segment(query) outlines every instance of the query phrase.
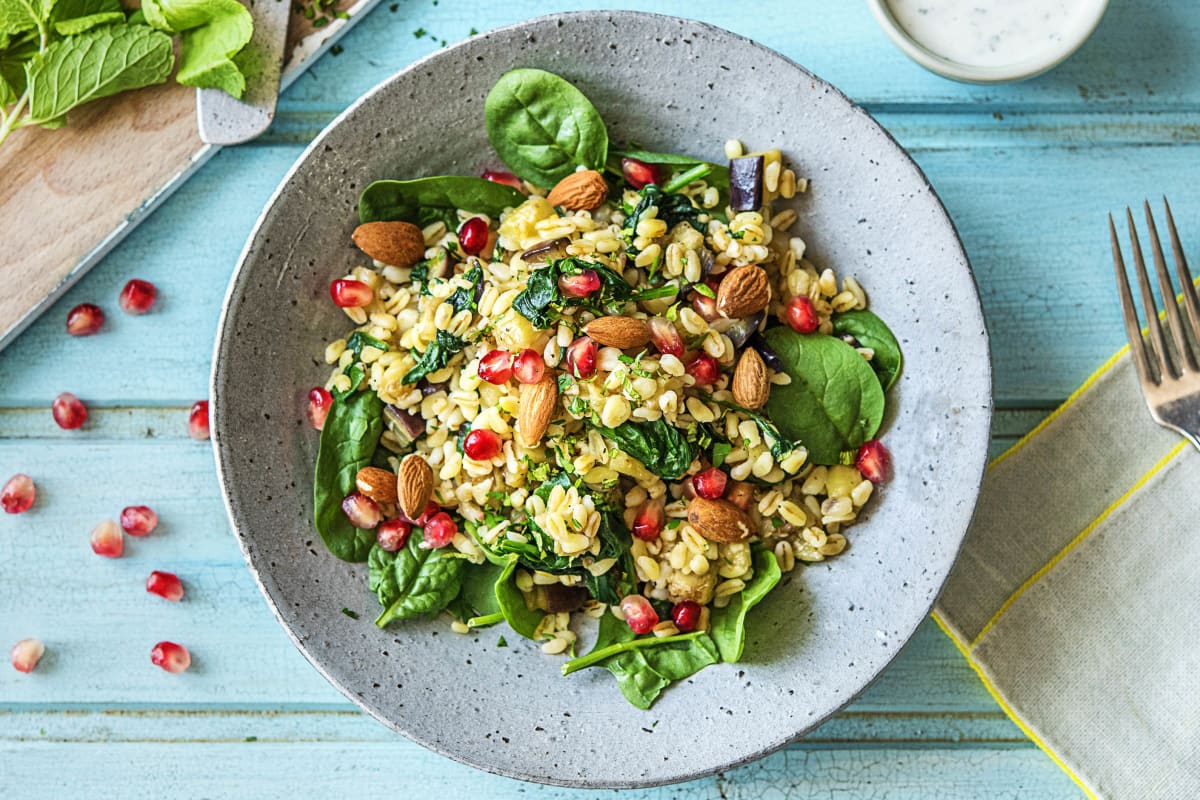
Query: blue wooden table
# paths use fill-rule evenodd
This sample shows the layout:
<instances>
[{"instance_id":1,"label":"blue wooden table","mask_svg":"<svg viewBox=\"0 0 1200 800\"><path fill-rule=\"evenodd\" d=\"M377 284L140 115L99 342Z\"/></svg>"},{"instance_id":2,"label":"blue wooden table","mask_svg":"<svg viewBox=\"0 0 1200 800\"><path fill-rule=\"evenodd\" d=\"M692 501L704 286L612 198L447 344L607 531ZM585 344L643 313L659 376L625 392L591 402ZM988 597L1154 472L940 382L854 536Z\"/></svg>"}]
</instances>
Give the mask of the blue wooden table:
<instances>
[{"instance_id":1,"label":"blue wooden table","mask_svg":"<svg viewBox=\"0 0 1200 800\"><path fill-rule=\"evenodd\" d=\"M0 480L19 470L35 476L40 492L35 511L0 520L0 648L29 635L45 640L48 654L32 676L0 666L0 795L7 797L338 797L369 794L423 797L583 797L584 793L523 784L458 765L397 737L359 712L309 666L275 623L242 560L223 513L209 446L187 439L187 407L206 394L213 334L228 277L261 206L308 141L358 95L405 64L469 33L543 13L549 6L528 0L500 4L447 0L397 0L384 4L284 95L273 130L253 144L225 150L0 357ZM1200 115L1200 17L1189 0L1116 0L1093 39L1065 66L1026 85L966 87L927 74L893 49L861 3L773 0L752 4L695 0L657 3L655 10L703 19L762 41L835 83L876 115L917 158L951 210L973 261L992 335L998 408L993 449L998 452L1038 422L1123 341L1106 249L1103 213L1165 191L1172 199L1186 239L1200 242ZM893 666L862 697L811 736L758 763L689 784L627 795L642 798L1080 798L1081 792L1009 722L939 630L927 623ZM163 521L155 535L130 541L121 560L98 559L88 548L89 529L138 502L154 506ZM146 317L128 317L115 308L118 289L132 276L156 282L161 301ZM63 333L66 310L83 301L101 302L110 314L103 334L78 340ZM52 423L48 404L61 391L74 391L91 406L91 421L84 431L61 431ZM193 653L193 669L179 677L150 665L149 648L161 638L184 642ZM189 593L179 606L146 595L142 583L153 568L179 573ZM562 0L560 10L591 6Z\"/></svg>"}]
</instances>

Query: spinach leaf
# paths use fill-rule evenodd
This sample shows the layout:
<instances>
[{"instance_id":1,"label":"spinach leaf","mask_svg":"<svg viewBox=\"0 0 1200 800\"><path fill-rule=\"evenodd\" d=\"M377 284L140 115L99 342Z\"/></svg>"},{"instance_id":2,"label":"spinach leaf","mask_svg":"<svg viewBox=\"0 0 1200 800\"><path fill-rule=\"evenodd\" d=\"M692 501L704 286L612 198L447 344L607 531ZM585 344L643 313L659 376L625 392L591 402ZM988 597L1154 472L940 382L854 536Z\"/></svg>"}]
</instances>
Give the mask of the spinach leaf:
<instances>
[{"instance_id":1,"label":"spinach leaf","mask_svg":"<svg viewBox=\"0 0 1200 800\"><path fill-rule=\"evenodd\" d=\"M376 594L378 601L383 608L388 608L398 599L401 593L394 568L396 553L384 550L376 544L371 547L368 557L368 585L370 590Z\"/></svg>"},{"instance_id":2,"label":"spinach leaf","mask_svg":"<svg viewBox=\"0 0 1200 800\"><path fill-rule=\"evenodd\" d=\"M808 450L810 463L826 465L839 463L841 452L856 449L874 436L882 421L885 403L882 387L875 373L856 350L837 338L822 334L800 335L784 325L766 330L764 338L779 358L792 383L773 387L766 408L770 418L789 439L800 441Z\"/></svg>"},{"instance_id":3,"label":"spinach leaf","mask_svg":"<svg viewBox=\"0 0 1200 800\"><path fill-rule=\"evenodd\" d=\"M783 437L777 427L768 419L762 415L731 402L725 401L715 401L710 398L710 402L715 402L718 406L739 412L754 421L771 453L777 461L787 456L795 449L795 445Z\"/></svg>"},{"instance_id":4,"label":"spinach leaf","mask_svg":"<svg viewBox=\"0 0 1200 800\"><path fill-rule=\"evenodd\" d=\"M633 246L637 227L646 211L652 206L657 207L657 218L663 220L670 229L680 222L686 222L698 231L704 232L704 228L697 220L702 211L692 204L691 200L684 195L676 193L665 193L657 184L649 184L641 190L639 200L627 217L621 232L622 237L631 253L639 252Z\"/></svg>"},{"instance_id":5,"label":"spinach leaf","mask_svg":"<svg viewBox=\"0 0 1200 800\"><path fill-rule=\"evenodd\" d=\"M490 142L502 159L518 176L540 186L552 187L580 166L590 169L602 169L607 157L608 135L602 118L585 95L565 79L543 70L523 68L509 71L498 80L485 100L485 125Z\"/></svg>"},{"instance_id":6,"label":"spinach leaf","mask_svg":"<svg viewBox=\"0 0 1200 800\"><path fill-rule=\"evenodd\" d=\"M664 480L676 480L684 474L696 456L696 448L686 437L685 433L662 418L653 421L641 422L628 421L614 428L595 426L597 430L617 444L620 449L638 460L650 471Z\"/></svg>"},{"instance_id":7,"label":"spinach leaf","mask_svg":"<svg viewBox=\"0 0 1200 800\"><path fill-rule=\"evenodd\" d=\"M416 365L403 376L402 383L407 384L414 384L422 378L447 366L450 362L466 345L467 341L445 330L440 329L436 332L435 340L431 342Z\"/></svg>"},{"instance_id":8,"label":"spinach leaf","mask_svg":"<svg viewBox=\"0 0 1200 800\"><path fill-rule=\"evenodd\" d=\"M504 567L489 562L482 565L469 564L465 566L461 592L459 597L471 617L478 617L501 613L501 609L497 598L496 587L504 571Z\"/></svg>"},{"instance_id":9,"label":"spinach leaf","mask_svg":"<svg viewBox=\"0 0 1200 800\"><path fill-rule=\"evenodd\" d=\"M557 285L558 272L553 263L533 271L528 278L525 289L514 298L512 308L530 321L537 329L548 329L554 320L552 316L553 311L552 306L557 305L561 308L564 298Z\"/></svg>"},{"instance_id":10,"label":"spinach leaf","mask_svg":"<svg viewBox=\"0 0 1200 800\"><path fill-rule=\"evenodd\" d=\"M861 346L874 349L874 356L869 363L876 373L885 392L895 383L902 367L903 360L899 344L895 336L881 318L867 310L852 310L835 315L832 320L834 333L840 336L847 335L853 336Z\"/></svg>"},{"instance_id":11,"label":"spinach leaf","mask_svg":"<svg viewBox=\"0 0 1200 800\"><path fill-rule=\"evenodd\" d=\"M377 447L383 427L383 403L374 392L361 392L346 398L335 398L322 430L314 477L314 524L327 548L337 557L347 561L358 562L366 560L375 540L375 532L357 529L349 522L341 508L343 498L356 490L355 478L359 469L370 464Z\"/></svg>"},{"instance_id":12,"label":"spinach leaf","mask_svg":"<svg viewBox=\"0 0 1200 800\"><path fill-rule=\"evenodd\" d=\"M381 571L391 572L387 578L380 577L377 592L381 600L390 600L374 623L381 628L394 621L432 615L446 608L457 596L461 588L466 562L447 550L420 548L424 536L419 529L414 529L403 549L375 557ZM370 579L375 583L375 576L373 572Z\"/></svg>"},{"instance_id":13,"label":"spinach leaf","mask_svg":"<svg viewBox=\"0 0 1200 800\"><path fill-rule=\"evenodd\" d=\"M755 548L752 557L754 575L741 592L734 596L725 608L713 609L711 613L711 636L724 662L737 662L742 658L746 638L745 627L746 614L757 604L779 583L782 573L772 552L763 548Z\"/></svg>"},{"instance_id":14,"label":"spinach leaf","mask_svg":"<svg viewBox=\"0 0 1200 800\"><path fill-rule=\"evenodd\" d=\"M540 329L549 328L559 317L562 310L569 307L584 307L601 315L618 312L620 305L633 297L633 289L619 273L603 264L575 257L550 260L546 266L533 270L527 282L526 287L514 300L512 306L519 313ZM580 274L584 269L596 272L601 284L600 291L586 298L576 298L565 296L558 287L559 277Z\"/></svg>"},{"instance_id":15,"label":"spinach leaf","mask_svg":"<svg viewBox=\"0 0 1200 800\"><path fill-rule=\"evenodd\" d=\"M438 176L405 181L383 180L373 182L362 192L359 202L359 216L362 223L377 221L405 221L418 223L430 209L451 211L458 209L480 213L496 219L505 209L518 206L526 199L524 194L509 186L480 178L459 176Z\"/></svg>"},{"instance_id":16,"label":"spinach leaf","mask_svg":"<svg viewBox=\"0 0 1200 800\"><path fill-rule=\"evenodd\" d=\"M527 608L523 593L516 587L515 574L517 559L515 555L510 557L494 585L497 604L506 621L513 630L526 638L533 639L537 628L543 617L542 612Z\"/></svg>"},{"instance_id":17,"label":"spinach leaf","mask_svg":"<svg viewBox=\"0 0 1200 800\"><path fill-rule=\"evenodd\" d=\"M462 274L464 278L472 282L473 286L469 288L459 288L448 297L447 302L454 308L455 314L465 309L469 309L474 312L478 307L478 299L482 291L483 272L480 264L476 264Z\"/></svg>"}]
</instances>

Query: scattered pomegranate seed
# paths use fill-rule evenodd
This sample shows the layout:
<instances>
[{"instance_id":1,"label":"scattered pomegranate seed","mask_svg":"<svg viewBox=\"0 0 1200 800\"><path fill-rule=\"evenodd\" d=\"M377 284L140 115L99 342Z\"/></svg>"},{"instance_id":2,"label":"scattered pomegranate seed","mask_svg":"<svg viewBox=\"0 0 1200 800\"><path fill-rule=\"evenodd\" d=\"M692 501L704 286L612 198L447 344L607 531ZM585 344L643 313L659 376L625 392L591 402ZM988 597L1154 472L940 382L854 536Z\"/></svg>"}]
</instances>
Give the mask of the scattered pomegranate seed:
<instances>
[{"instance_id":1,"label":"scattered pomegranate seed","mask_svg":"<svg viewBox=\"0 0 1200 800\"><path fill-rule=\"evenodd\" d=\"M660 167L656 165L651 165L633 158L622 158L622 171L626 180L633 189L640 189L649 184L661 184L662 176Z\"/></svg>"},{"instance_id":2,"label":"scattered pomegranate seed","mask_svg":"<svg viewBox=\"0 0 1200 800\"><path fill-rule=\"evenodd\" d=\"M640 594L632 594L623 598L620 602L620 609L624 616L627 624L634 633L639 635L649 633L659 621L658 615L648 600Z\"/></svg>"},{"instance_id":3,"label":"scattered pomegranate seed","mask_svg":"<svg viewBox=\"0 0 1200 800\"><path fill-rule=\"evenodd\" d=\"M153 648L151 652L151 662L168 672L177 674L186 671L189 667L191 662L190 655L185 646L169 641L159 641Z\"/></svg>"},{"instance_id":4,"label":"scattered pomegranate seed","mask_svg":"<svg viewBox=\"0 0 1200 800\"><path fill-rule=\"evenodd\" d=\"M692 304L694 311L706 321L711 322L723 318L717 308L717 302L715 298L694 291L692 294Z\"/></svg>"},{"instance_id":5,"label":"scattered pomegranate seed","mask_svg":"<svg viewBox=\"0 0 1200 800\"><path fill-rule=\"evenodd\" d=\"M425 523L421 547L428 549L435 549L445 547L451 543L458 531L457 525L448 513L442 512L436 514Z\"/></svg>"},{"instance_id":6,"label":"scattered pomegranate seed","mask_svg":"<svg viewBox=\"0 0 1200 800\"><path fill-rule=\"evenodd\" d=\"M483 217L473 217L462 223L458 231L459 244L466 255L477 255L485 249L489 236L488 226Z\"/></svg>"},{"instance_id":7,"label":"scattered pomegranate seed","mask_svg":"<svg viewBox=\"0 0 1200 800\"><path fill-rule=\"evenodd\" d=\"M489 429L477 429L468 433L464 440L463 449L468 458L479 461L487 461L499 455L502 449L502 441L499 435Z\"/></svg>"},{"instance_id":8,"label":"scattered pomegranate seed","mask_svg":"<svg viewBox=\"0 0 1200 800\"><path fill-rule=\"evenodd\" d=\"M416 525L423 528L428 522L431 519L442 511L441 506L435 501L431 500L422 512L416 519L411 521Z\"/></svg>"},{"instance_id":9,"label":"scattered pomegranate seed","mask_svg":"<svg viewBox=\"0 0 1200 800\"><path fill-rule=\"evenodd\" d=\"M90 542L93 552L100 556L108 558L118 558L122 556L124 536L120 527L114 522L110 520L105 520L95 527L90 534Z\"/></svg>"},{"instance_id":10,"label":"scattered pomegranate seed","mask_svg":"<svg viewBox=\"0 0 1200 800\"><path fill-rule=\"evenodd\" d=\"M631 529L633 536L644 541L654 541L659 537L665 522L664 503L662 498L646 500L638 510Z\"/></svg>"},{"instance_id":11,"label":"scattered pomegranate seed","mask_svg":"<svg viewBox=\"0 0 1200 800\"><path fill-rule=\"evenodd\" d=\"M147 535L155 529L158 523L157 514L147 506L130 506L123 509L120 516L120 525L124 532L132 536L142 537Z\"/></svg>"},{"instance_id":12,"label":"scattered pomegranate seed","mask_svg":"<svg viewBox=\"0 0 1200 800\"><path fill-rule=\"evenodd\" d=\"M683 341L675 324L664 317L651 317L647 322L652 342L660 353L673 355L681 358L685 350Z\"/></svg>"},{"instance_id":13,"label":"scattered pomegranate seed","mask_svg":"<svg viewBox=\"0 0 1200 800\"><path fill-rule=\"evenodd\" d=\"M37 639L27 638L16 643L10 651L10 658L13 668L23 673L30 673L35 669L45 650L43 643Z\"/></svg>"},{"instance_id":14,"label":"scattered pomegranate seed","mask_svg":"<svg viewBox=\"0 0 1200 800\"><path fill-rule=\"evenodd\" d=\"M692 481L696 495L706 499L717 499L723 496L727 483L728 477L725 472L715 467L709 467L693 476Z\"/></svg>"},{"instance_id":15,"label":"scattered pomegranate seed","mask_svg":"<svg viewBox=\"0 0 1200 800\"><path fill-rule=\"evenodd\" d=\"M598 273L591 269L585 269L574 275L561 275L558 280L558 286L564 295L576 298L586 298L601 288L601 283Z\"/></svg>"},{"instance_id":16,"label":"scattered pomegranate seed","mask_svg":"<svg viewBox=\"0 0 1200 800\"><path fill-rule=\"evenodd\" d=\"M732 481L727 484L725 499L744 510L749 510L750 506L754 503L754 488L752 484L740 481Z\"/></svg>"},{"instance_id":17,"label":"scattered pomegranate seed","mask_svg":"<svg viewBox=\"0 0 1200 800\"><path fill-rule=\"evenodd\" d=\"M519 383L528 384L538 383L545 374L545 363L542 355L532 349L525 349L518 354L513 363L513 374Z\"/></svg>"},{"instance_id":18,"label":"scattered pomegranate seed","mask_svg":"<svg viewBox=\"0 0 1200 800\"><path fill-rule=\"evenodd\" d=\"M360 281L348 279L339 279L331 282L330 287L330 294L335 305L342 308L367 306L373 299L374 295L370 286Z\"/></svg>"},{"instance_id":19,"label":"scattered pomegranate seed","mask_svg":"<svg viewBox=\"0 0 1200 800\"><path fill-rule=\"evenodd\" d=\"M872 440L863 444L858 451L855 465L864 478L876 484L884 482L887 478L891 460L890 453L879 440Z\"/></svg>"},{"instance_id":20,"label":"scattered pomegranate seed","mask_svg":"<svg viewBox=\"0 0 1200 800\"><path fill-rule=\"evenodd\" d=\"M86 406L76 396L68 392L63 392L52 403L52 416L57 425L64 430L71 430L81 428L86 421L88 414Z\"/></svg>"},{"instance_id":21,"label":"scattered pomegranate seed","mask_svg":"<svg viewBox=\"0 0 1200 800\"><path fill-rule=\"evenodd\" d=\"M311 426L318 431L323 430L325 421L333 401L332 396L328 390L323 387L313 387L308 394L307 416Z\"/></svg>"},{"instance_id":22,"label":"scattered pomegranate seed","mask_svg":"<svg viewBox=\"0 0 1200 800\"><path fill-rule=\"evenodd\" d=\"M797 332L803 334L809 334L818 330L820 322L817 312L811 299L804 295L797 295L788 302L785 312L786 321Z\"/></svg>"},{"instance_id":23,"label":"scattered pomegranate seed","mask_svg":"<svg viewBox=\"0 0 1200 800\"><path fill-rule=\"evenodd\" d=\"M687 373L693 377L697 386L707 386L716 382L719 377L719 366L717 361L711 356L706 353L700 352L685 367Z\"/></svg>"},{"instance_id":24,"label":"scattered pomegranate seed","mask_svg":"<svg viewBox=\"0 0 1200 800\"><path fill-rule=\"evenodd\" d=\"M697 602L690 600L685 600L676 604L672 609L672 619L677 629L683 633L694 631L699 623L701 607Z\"/></svg>"},{"instance_id":25,"label":"scattered pomegranate seed","mask_svg":"<svg viewBox=\"0 0 1200 800\"><path fill-rule=\"evenodd\" d=\"M342 502L342 510L350 522L357 528L368 530L374 529L380 524L382 516L378 504L361 492L355 491L344 498Z\"/></svg>"},{"instance_id":26,"label":"scattered pomegranate seed","mask_svg":"<svg viewBox=\"0 0 1200 800\"><path fill-rule=\"evenodd\" d=\"M598 348L594 340L586 336L581 336L568 345L563 361L567 372L576 378L583 379L589 378L595 373Z\"/></svg>"},{"instance_id":27,"label":"scattered pomegranate seed","mask_svg":"<svg viewBox=\"0 0 1200 800\"><path fill-rule=\"evenodd\" d=\"M146 582L146 592L159 596L171 602L178 602L183 598L184 588L179 578L173 573L158 571L152 571Z\"/></svg>"},{"instance_id":28,"label":"scattered pomegranate seed","mask_svg":"<svg viewBox=\"0 0 1200 800\"><path fill-rule=\"evenodd\" d=\"M36 490L33 480L26 474L18 473L8 480L0 491L0 506L6 514L17 514L25 512L33 505L36 495Z\"/></svg>"},{"instance_id":29,"label":"scattered pomegranate seed","mask_svg":"<svg viewBox=\"0 0 1200 800\"><path fill-rule=\"evenodd\" d=\"M195 440L202 441L210 438L209 415L209 403L206 399L193 404L189 414L188 429L190 437Z\"/></svg>"},{"instance_id":30,"label":"scattered pomegranate seed","mask_svg":"<svg viewBox=\"0 0 1200 800\"><path fill-rule=\"evenodd\" d=\"M393 519L381 523L376 530L376 537L377 543L382 550L390 552L398 551L405 546L411 533L412 527L408 522L398 519Z\"/></svg>"},{"instance_id":31,"label":"scattered pomegranate seed","mask_svg":"<svg viewBox=\"0 0 1200 800\"><path fill-rule=\"evenodd\" d=\"M509 172L489 170L485 170L480 177L492 182L507 185L519 191L524 191L521 180L515 175Z\"/></svg>"},{"instance_id":32,"label":"scattered pomegranate seed","mask_svg":"<svg viewBox=\"0 0 1200 800\"><path fill-rule=\"evenodd\" d=\"M514 356L509 352L498 348L484 355L481 359L477 371L480 378L495 385L502 385L508 382L513 373ZM538 356L534 351L529 350L533 355Z\"/></svg>"},{"instance_id":33,"label":"scattered pomegranate seed","mask_svg":"<svg viewBox=\"0 0 1200 800\"><path fill-rule=\"evenodd\" d=\"M139 279L131 279L123 288L119 296L119 306L127 313L135 315L144 314L151 308L155 301L157 293L156 287L150 282Z\"/></svg>"},{"instance_id":34,"label":"scattered pomegranate seed","mask_svg":"<svg viewBox=\"0 0 1200 800\"><path fill-rule=\"evenodd\" d=\"M104 321L104 314L101 308L93 304L85 303L72 308L68 313L66 323L66 331L73 336L86 336L98 333Z\"/></svg>"}]
</instances>

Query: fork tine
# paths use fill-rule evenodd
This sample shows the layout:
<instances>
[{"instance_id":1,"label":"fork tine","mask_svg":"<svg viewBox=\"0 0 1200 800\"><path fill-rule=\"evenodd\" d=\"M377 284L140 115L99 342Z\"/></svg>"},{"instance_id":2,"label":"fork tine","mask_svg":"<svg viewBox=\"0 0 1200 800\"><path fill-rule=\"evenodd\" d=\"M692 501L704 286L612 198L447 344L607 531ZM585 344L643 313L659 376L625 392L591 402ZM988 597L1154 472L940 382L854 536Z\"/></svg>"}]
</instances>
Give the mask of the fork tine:
<instances>
[{"instance_id":1,"label":"fork tine","mask_svg":"<svg viewBox=\"0 0 1200 800\"><path fill-rule=\"evenodd\" d=\"M1153 354L1152 362L1158 373L1158 383L1175 377L1167 350L1165 337L1159 320L1157 307L1145 265L1131 210L1127 207L1126 212L1132 248L1132 253L1148 329L1150 333L1149 352Z\"/></svg>"},{"instance_id":2,"label":"fork tine","mask_svg":"<svg viewBox=\"0 0 1200 800\"><path fill-rule=\"evenodd\" d=\"M1111 242L1118 289L1126 332L1135 365L1142 384L1158 384L1157 379L1151 374L1143 337L1130 287L1117 233L1112 215L1109 215Z\"/></svg>"},{"instance_id":3,"label":"fork tine","mask_svg":"<svg viewBox=\"0 0 1200 800\"><path fill-rule=\"evenodd\" d=\"M1189 270L1169 204L1164 196L1163 201L1166 212L1167 223L1177 274L1182 285L1181 290L1195 343L1200 347L1200 304L1195 287L1195 283ZM1200 367L1200 350L1193 354L1195 358L1193 364Z\"/></svg>"},{"instance_id":4,"label":"fork tine","mask_svg":"<svg viewBox=\"0 0 1200 800\"><path fill-rule=\"evenodd\" d=\"M1156 274L1165 308L1168 325L1172 333L1175 346L1175 362L1178 366L1180 373L1197 369L1182 322L1178 304L1175 299L1176 295L1166 264L1154 219L1148 201L1144 201L1144 209Z\"/></svg>"}]
</instances>

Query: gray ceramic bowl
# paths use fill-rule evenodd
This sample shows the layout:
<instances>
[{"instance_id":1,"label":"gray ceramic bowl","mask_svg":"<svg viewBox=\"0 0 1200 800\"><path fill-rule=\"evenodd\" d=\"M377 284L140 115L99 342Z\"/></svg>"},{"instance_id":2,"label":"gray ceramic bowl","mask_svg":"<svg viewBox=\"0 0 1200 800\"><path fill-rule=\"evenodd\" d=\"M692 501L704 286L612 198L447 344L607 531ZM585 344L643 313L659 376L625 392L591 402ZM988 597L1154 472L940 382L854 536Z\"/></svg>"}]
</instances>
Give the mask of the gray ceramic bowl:
<instances>
[{"instance_id":1,"label":"gray ceramic bowl","mask_svg":"<svg viewBox=\"0 0 1200 800\"><path fill-rule=\"evenodd\" d=\"M492 772L545 783L593 787L647 786L693 778L761 757L809 731L861 692L890 662L925 617L954 561L974 508L986 456L991 407L988 341L970 269L952 223L922 173L881 127L834 88L787 59L744 38L697 22L640 13L586 12L542 18L472 38L415 64L374 89L330 125L297 162L261 216L232 281L216 345L212 383L215 448L229 515L248 562L277 617L309 660L346 695L384 723L429 749ZM850 531L851 549L833 561L796 569L754 614L744 663L711 667L668 691L648 713L626 704L608 672L597 669L560 677L561 660L510 634L503 649L496 628L464 637L450 632L445 619L376 630L363 565L344 564L326 552L311 528L311 471L318 440L304 420L305 389L326 380L323 344L347 330L347 319L328 301L328 282L362 260L350 243L358 192L373 179L473 173L500 163L488 146L482 116L484 96L501 73L515 66L539 67L562 75L583 89L602 113L614 141L722 160L723 141L736 136L754 147L780 146L812 184L798 202L799 228L815 261L862 280L875 310L892 325L903 345L907 366L893 394L885 439L895 458L895 472L867 518ZM361 612L359 621L343 615L343 607Z\"/></svg>"}]
</instances>

